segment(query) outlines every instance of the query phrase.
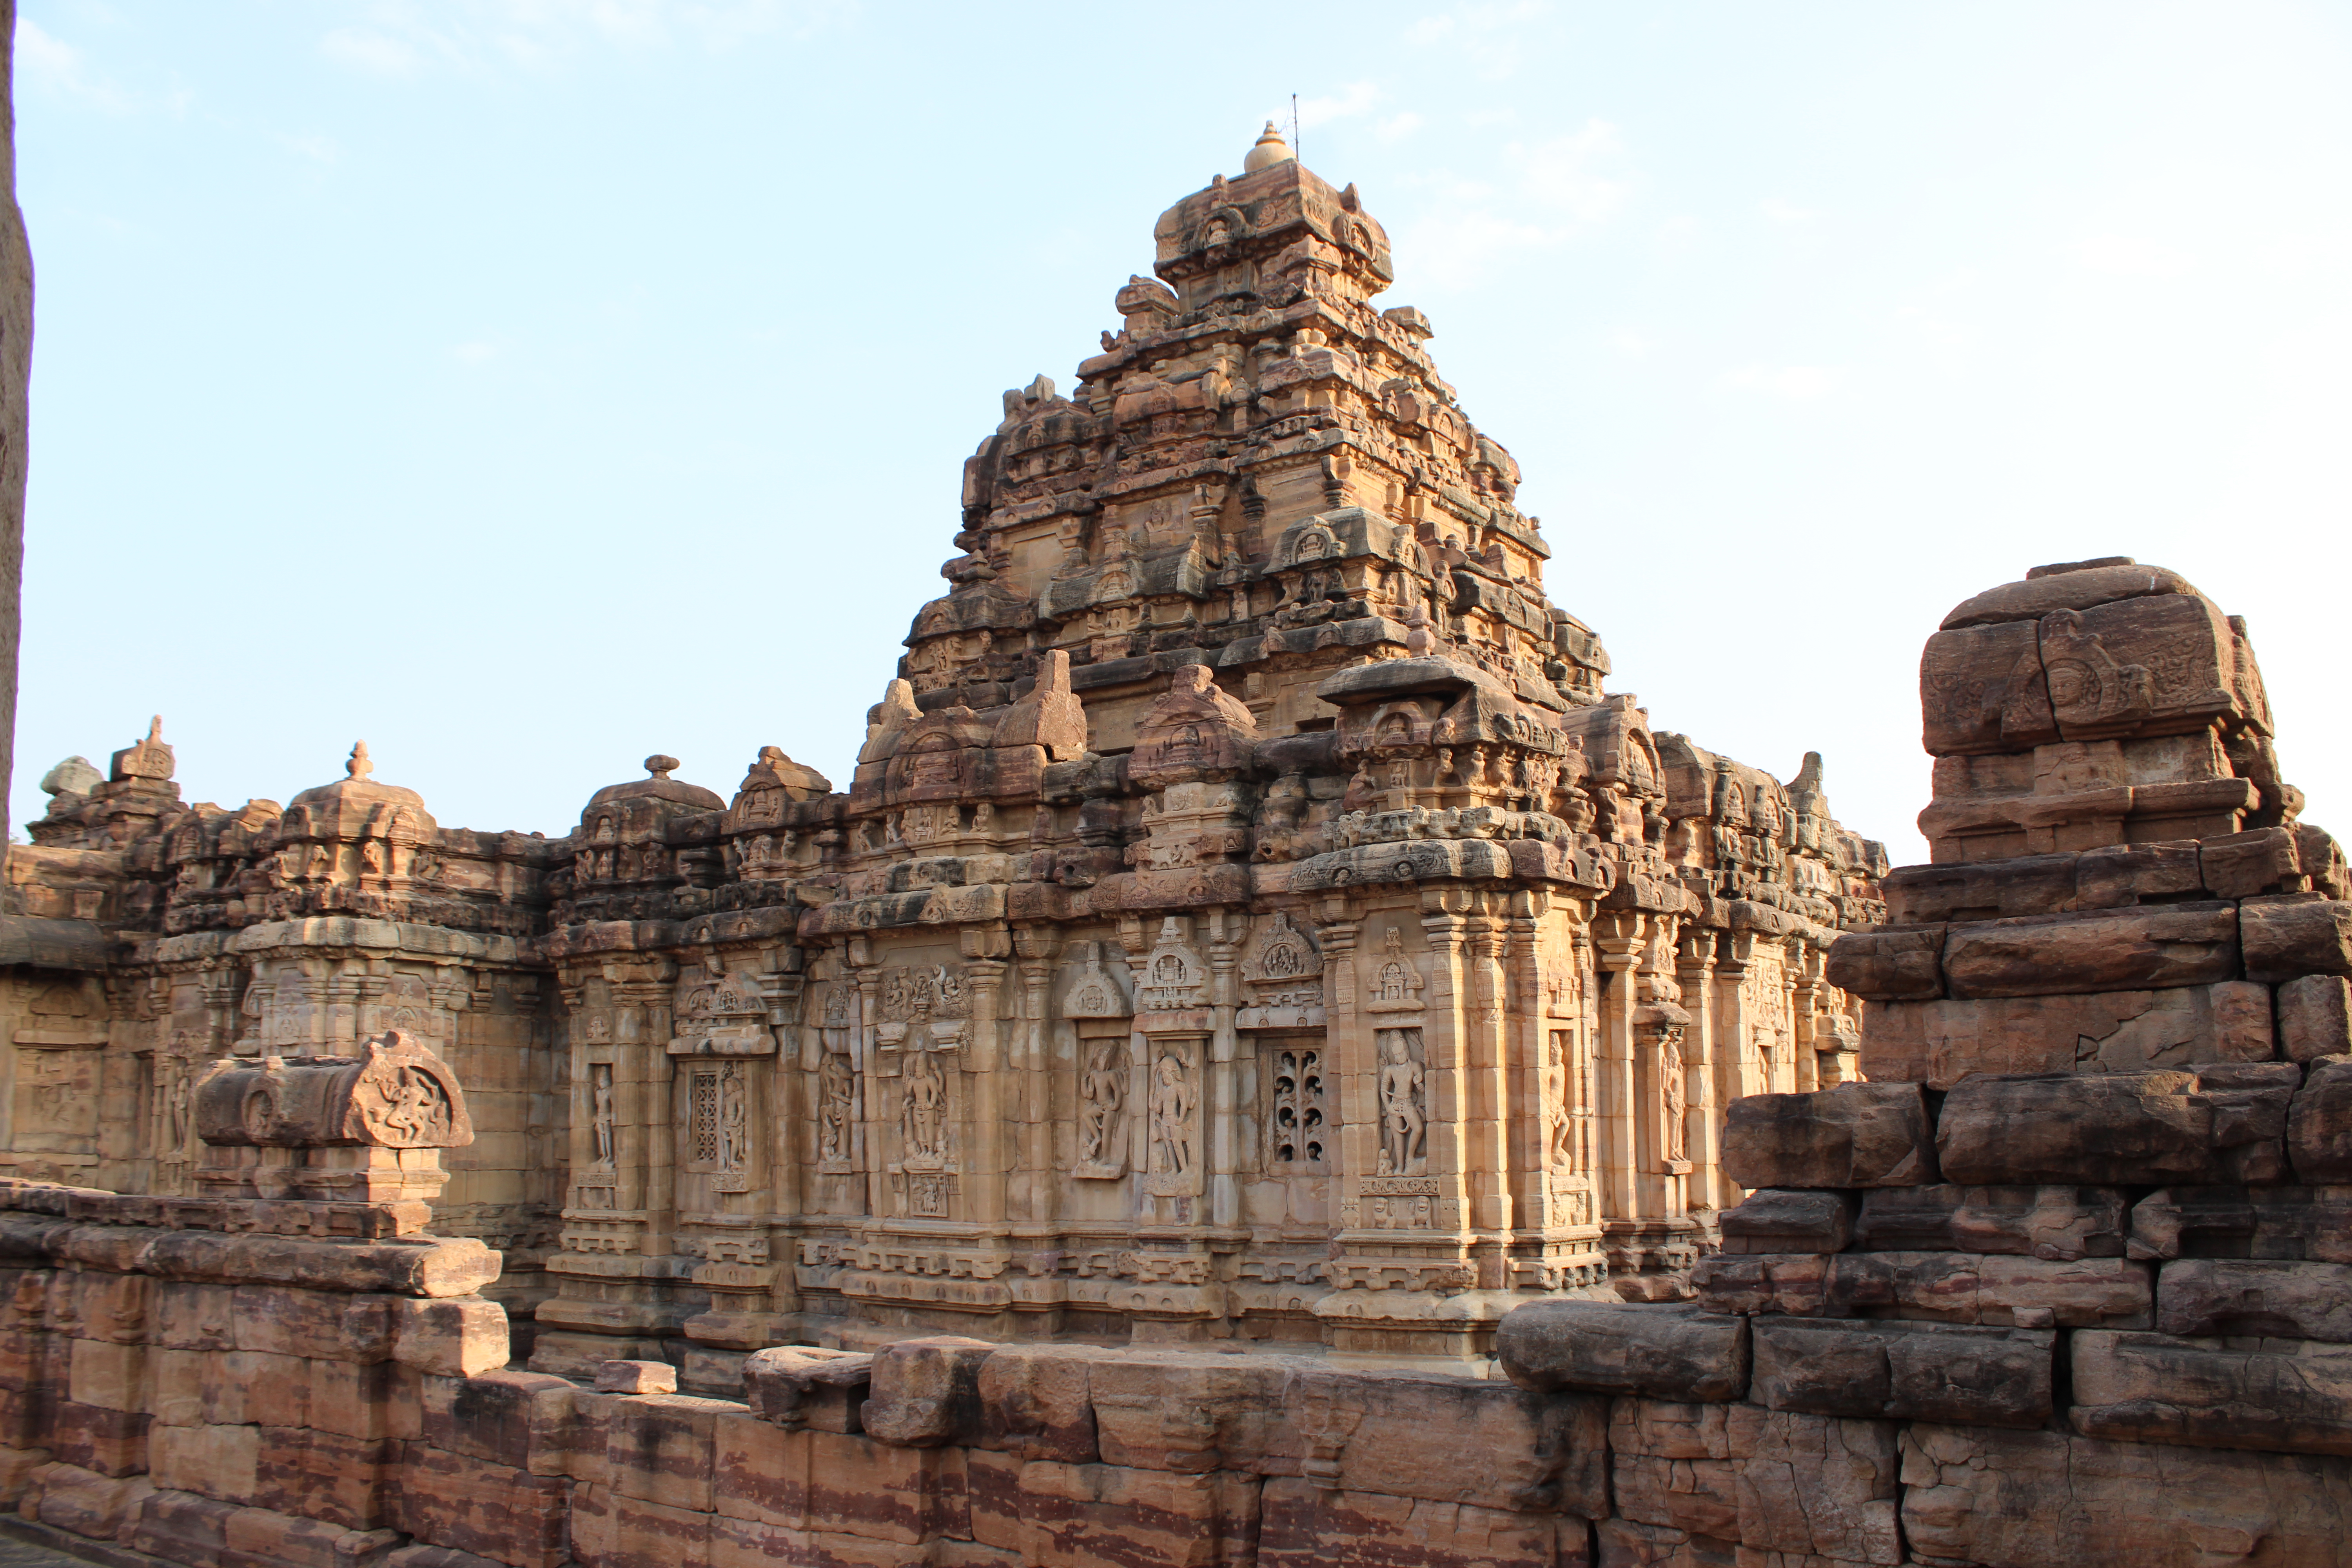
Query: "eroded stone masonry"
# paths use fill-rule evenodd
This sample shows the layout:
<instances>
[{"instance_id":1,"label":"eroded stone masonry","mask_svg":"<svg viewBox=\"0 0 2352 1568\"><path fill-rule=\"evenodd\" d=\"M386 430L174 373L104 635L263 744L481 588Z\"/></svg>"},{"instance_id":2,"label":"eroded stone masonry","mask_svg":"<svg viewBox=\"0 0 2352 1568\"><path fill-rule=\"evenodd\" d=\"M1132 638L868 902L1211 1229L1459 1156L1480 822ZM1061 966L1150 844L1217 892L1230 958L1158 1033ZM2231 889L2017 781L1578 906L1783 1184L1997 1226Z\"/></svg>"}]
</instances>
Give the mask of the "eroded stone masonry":
<instances>
[{"instance_id":1,"label":"eroded stone masonry","mask_svg":"<svg viewBox=\"0 0 2352 1568\"><path fill-rule=\"evenodd\" d=\"M1881 920L1882 851L1831 819L1816 759L1788 783L1653 727L1633 696L1605 693L1602 644L1540 585L1550 546L1516 503L1517 464L1469 423L1430 359L1422 313L1370 303L1391 279L1387 237L1358 195L1307 173L1270 133L1237 179L1217 178L1158 220L1153 270L1116 290L1119 321L1066 396L1044 377L1015 394L968 466L946 594L919 609L844 792L769 747L728 796L679 780L671 758L593 795L565 838L446 829L356 750L344 778L277 803L184 805L160 733L118 752L106 773L62 766L50 811L9 860L9 900L56 944L8 972L0 1161L20 1176L166 1195L205 1191L192 1106L209 1076L272 1053L344 1053L394 1027L433 1044L466 1085L478 1136L453 1154L436 1226L505 1253L499 1299L536 1330L533 1367L578 1373L609 1359L682 1359L691 1387L733 1389L745 1352L794 1341L866 1347L907 1333L1291 1342L1406 1354L1484 1354L1508 1308L1559 1290L1676 1296L1740 1192L1718 1159L1721 1108L1742 1094L1807 1090L1858 1075L1859 1009L1822 972L1832 939Z\"/></svg>"}]
</instances>

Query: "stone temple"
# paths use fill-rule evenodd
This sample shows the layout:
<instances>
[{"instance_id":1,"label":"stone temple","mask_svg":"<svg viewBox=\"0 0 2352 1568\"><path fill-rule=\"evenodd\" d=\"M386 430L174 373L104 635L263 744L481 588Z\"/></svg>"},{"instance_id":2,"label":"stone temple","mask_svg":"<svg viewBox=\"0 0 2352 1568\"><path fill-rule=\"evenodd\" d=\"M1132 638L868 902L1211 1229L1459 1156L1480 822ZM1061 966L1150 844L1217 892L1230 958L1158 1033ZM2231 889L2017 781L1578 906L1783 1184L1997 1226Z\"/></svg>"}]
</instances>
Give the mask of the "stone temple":
<instances>
[{"instance_id":1,"label":"stone temple","mask_svg":"<svg viewBox=\"0 0 2352 1568\"><path fill-rule=\"evenodd\" d=\"M1389 268L1379 226L1266 135L1241 173L1175 205L1070 397L1033 383L971 462L949 593L919 611L845 793L769 747L730 797L677 780L673 758L593 795L565 838L446 829L355 746L340 780L233 811L180 801L160 723L99 769L62 763L32 845L9 850L0 932L0 1534L152 1568L2337 1568L2352 1538L2352 867L2281 775L2250 631L2177 573L2117 557L2049 564L1959 602L1920 659L1930 864L1896 868L1828 816L1816 758L1788 783L1651 728L1584 625L1549 605L1508 455L1469 427L1425 356L1421 316L1370 307Z\"/></svg>"},{"instance_id":2,"label":"stone temple","mask_svg":"<svg viewBox=\"0 0 2352 1568\"><path fill-rule=\"evenodd\" d=\"M477 1136L452 1154L436 1228L503 1251L499 1300L535 1336L533 1367L570 1373L614 1358L683 1360L691 1385L733 1387L744 1352L791 1342L862 1348L908 1335L1294 1342L1399 1355L1482 1355L1511 1306L1554 1293L1674 1299L1741 1193L1718 1156L1721 1108L1744 1094L1810 1090L1858 1077L1859 1005L1823 974L1832 940L1882 921L1883 851L1832 819L1816 755L1788 781L1654 727L1588 626L1545 595L1545 534L1515 503L1518 466L1470 422L1428 353L1424 315L1374 303L1391 278L1388 238L1358 194L1307 172L1269 129L1243 166L1172 205L1154 226L1152 271L1116 289L1118 321L1065 395L1044 376L1014 393L967 465L945 594L918 610L845 790L767 747L727 795L680 779L671 757L593 795L566 838L446 828L356 747L342 777L277 802L184 805L160 728L96 768L61 764L48 814L8 860L8 908L30 917L0 1003L12 1031L0 1169L127 1193L199 1195L246 1177L208 1166L191 1110L212 1076L276 1055L351 1055L390 1028L430 1043L463 1081Z\"/></svg>"}]
</instances>

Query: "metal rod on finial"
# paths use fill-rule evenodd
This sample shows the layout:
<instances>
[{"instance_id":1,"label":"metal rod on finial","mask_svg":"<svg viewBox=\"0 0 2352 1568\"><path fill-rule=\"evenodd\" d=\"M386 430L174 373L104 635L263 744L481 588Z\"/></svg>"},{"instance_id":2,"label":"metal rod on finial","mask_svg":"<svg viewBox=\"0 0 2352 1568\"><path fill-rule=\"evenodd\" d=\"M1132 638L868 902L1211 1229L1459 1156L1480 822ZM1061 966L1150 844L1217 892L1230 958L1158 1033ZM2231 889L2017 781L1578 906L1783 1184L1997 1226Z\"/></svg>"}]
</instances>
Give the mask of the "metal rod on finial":
<instances>
[{"instance_id":1,"label":"metal rod on finial","mask_svg":"<svg viewBox=\"0 0 2352 1568\"><path fill-rule=\"evenodd\" d=\"M1297 95L1294 92L1291 96L1293 114L1293 126L1291 142L1293 159L1303 166L1299 129L1298 100Z\"/></svg>"}]
</instances>

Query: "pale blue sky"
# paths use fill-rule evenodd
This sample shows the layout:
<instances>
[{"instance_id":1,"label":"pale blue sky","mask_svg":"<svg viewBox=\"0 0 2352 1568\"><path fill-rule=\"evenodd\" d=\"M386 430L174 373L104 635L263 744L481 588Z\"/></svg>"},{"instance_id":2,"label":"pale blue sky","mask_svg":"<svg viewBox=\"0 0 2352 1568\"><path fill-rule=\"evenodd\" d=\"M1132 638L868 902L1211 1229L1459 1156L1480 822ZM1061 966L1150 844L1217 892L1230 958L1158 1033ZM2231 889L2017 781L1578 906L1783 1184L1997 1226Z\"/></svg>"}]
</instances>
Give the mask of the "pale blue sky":
<instances>
[{"instance_id":1,"label":"pale blue sky","mask_svg":"<svg viewBox=\"0 0 2352 1568\"><path fill-rule=\"evenodd\" d=\"M278 798L336 776L355 736L446 826L567 831L587 795L660 749L723 793L766 742L845 782L851 755L956 526L961 462L997 422L999 392L1045 372L1067 387L1129 272L1148 270L1156 213L1242 160L1261 120L1302 97L1307 164L1360 191L1392 237L1399 282L1383 301L1427 310L1438 361L1475 422L1516 452L1553 550L1551 594L1597 629L1655 723L1784 776L1819 748L1837 814L1911 860L1927 772L1917 745L1916 649L1950 604L2042 561L2122 552L2176 567L2251 621L2282 724L2281 753L2319 821L2352 832L2352 743L2339 700L2352 445L2352 8L2275 4L1360 5L1229 8L763 4L757 0L24 0L17 48L20 184L40 276L16 819L37 814L47 763L128 744L160 710L190 799Z\"/></svg>"}]
</instances>

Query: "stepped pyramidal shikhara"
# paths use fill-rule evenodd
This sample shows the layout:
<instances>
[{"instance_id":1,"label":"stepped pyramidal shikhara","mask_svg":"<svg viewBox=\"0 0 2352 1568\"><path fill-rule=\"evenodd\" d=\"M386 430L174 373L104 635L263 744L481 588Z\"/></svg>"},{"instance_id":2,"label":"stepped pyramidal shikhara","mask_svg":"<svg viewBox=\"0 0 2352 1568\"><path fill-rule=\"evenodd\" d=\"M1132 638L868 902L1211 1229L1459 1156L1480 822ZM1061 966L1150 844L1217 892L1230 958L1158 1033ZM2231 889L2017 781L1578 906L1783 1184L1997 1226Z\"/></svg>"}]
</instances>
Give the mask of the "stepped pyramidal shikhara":
<instances>
[{"instance_id":1,"label":"stepped pyramidal shikhara","mask_svg":"<svg viewBox=\"0 0 2352 1568\"><path fill-rule=\"evenodd\" d=\"M844 792L770 746L730 798L677 779L673 758L594 795L566 838L446 829L357 749L341 781L233 810L182 804L160 729L98 770L61 764L50 812L7 863L20 948L0 994L13 1033L5 1168L129 1193L268 1194L292 1178L198 1137L206 1084L260 1062L356 1058L398 1029L462 1083L474 1141L449 1150L436 1227L503 1249L502 1300L541 1369L576 1376L615 1358L679 1362L689 1389L733 1390L746 1352L794 1342L861 1349L915 1334L1283 1341L1402 1355L1482 1355L1507 1310L1538 1296L1678 1300L1742 1192L1718 1157L1723 1107L1744 1094L1811 1091L1859 1078L1860 1005L1824 974L1833 940L1883 921L1884 851L1832 820L1816 756L1788 782L1655 729L1633 696L1607 692L1601 640L1542 588L1548 546L1507 450L1471 425L1430 358L1423 313L1373 303L1392 277L1387 237L1358 195L1308 173L1269 128L1236 178L1217 177L1159 218L1152 270L1116 290L1119 320L1066 395L1044 377L1004 397L1002 421L968 463L946 593L919 610Z\"/></svg>"}]
</instances>

